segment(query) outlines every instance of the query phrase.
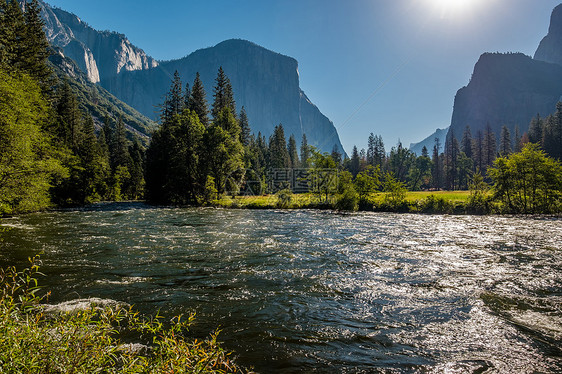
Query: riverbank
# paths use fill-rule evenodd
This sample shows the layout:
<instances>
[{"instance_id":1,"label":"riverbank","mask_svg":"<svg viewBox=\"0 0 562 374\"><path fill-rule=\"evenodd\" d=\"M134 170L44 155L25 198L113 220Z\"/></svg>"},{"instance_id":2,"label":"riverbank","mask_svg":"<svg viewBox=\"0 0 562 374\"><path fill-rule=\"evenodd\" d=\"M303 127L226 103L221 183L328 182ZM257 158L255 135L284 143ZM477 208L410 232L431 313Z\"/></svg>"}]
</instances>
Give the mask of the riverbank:
<instances>
[{"instance_id":1,"label":"riverbank","mask_svg":"<svg viewBox=\"0 0 562 374\"><path fill-rule=\"evenodd\" d=\"M241 373L248 372L233 362L229 352L223 350L217 340L218 332L213 333L205 340L189 339L186 335L195 318L194 313L186 317L178 316L168 320L158 314L151 317L143 317L128 305L110 300L94 299L76 300L55 305L43 304L49 294L42 297L37 296L38 292L45 293L38 287L39 270L37 257L31 260L31 266L19 272L12 266L0 270L0 373L38 372L43 373L91 373L95 372L118 373Z\"/></svg>"},{"instance_id":2,"label":"riverbank","mask_svg":"<svg viewBox=\"0 0 562 374\"><path fill-rule=\"evenodd\" d=\"M489 196L485 196L487 200L476 207L470 197L470 191L411 191L398 198L393 197L390 193L381 192L371 194L361 201L357 199L357 203L342 207L338 202L340 198L336 195L331 195L327 198L312 194L284 194L253 196L226 196L212 202L212 206L235 209L328 209L350 211L366 211L412 213L455 214L484 214L501 213L500 209L489 202Z\"/></svg>"}]
</instances>

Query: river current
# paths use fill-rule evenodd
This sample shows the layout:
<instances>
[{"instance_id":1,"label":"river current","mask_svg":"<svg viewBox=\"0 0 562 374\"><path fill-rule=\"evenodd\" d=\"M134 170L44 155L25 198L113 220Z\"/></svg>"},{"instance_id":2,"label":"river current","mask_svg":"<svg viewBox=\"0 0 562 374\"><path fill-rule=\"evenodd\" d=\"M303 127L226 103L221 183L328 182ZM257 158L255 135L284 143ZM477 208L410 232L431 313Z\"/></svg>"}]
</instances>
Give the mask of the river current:
<instances>
[{"instance_id":1,"label":"river current","mask_svg":"<svg viewBox=\"0 0 562 374\"><path fill-rule=\"evenodd\" d=\"M52 292L50 303L95 296L130 303L143 313L169 315L197 312L192 334L199 339L220 328L219 340L237 356L239 363L262 373L324 372L329 373L396 372L505 373L562 372L562 220L553 218L485 216L404 215L376 213L341 214L327 211L281 211L157 208L138 203L98 205L88 209L32 214L1 220L0 265L25 265L27 257L41 253L42 271L48 276L39 282Z\"/></svg>"}]
</instances>

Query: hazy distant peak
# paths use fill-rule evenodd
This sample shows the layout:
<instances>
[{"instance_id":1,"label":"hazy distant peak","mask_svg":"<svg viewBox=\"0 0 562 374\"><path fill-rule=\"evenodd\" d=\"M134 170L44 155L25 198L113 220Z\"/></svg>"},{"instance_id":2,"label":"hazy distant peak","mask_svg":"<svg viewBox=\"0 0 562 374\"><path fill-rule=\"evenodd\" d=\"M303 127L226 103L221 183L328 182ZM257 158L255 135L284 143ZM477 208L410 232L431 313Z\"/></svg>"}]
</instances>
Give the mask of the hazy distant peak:
<instances>
[{"instance_id":1,"label":"hazy distant peak","mask_svg":"<svg viewBox=\"0 0 562 374\"><path fill-rule=\"evenodd\" d=\"M542 40L535 54L534 58L542 61L554 63L562 65L562 4L559 4L552 12L548 34Z\"/></svg>"}]
</instances>

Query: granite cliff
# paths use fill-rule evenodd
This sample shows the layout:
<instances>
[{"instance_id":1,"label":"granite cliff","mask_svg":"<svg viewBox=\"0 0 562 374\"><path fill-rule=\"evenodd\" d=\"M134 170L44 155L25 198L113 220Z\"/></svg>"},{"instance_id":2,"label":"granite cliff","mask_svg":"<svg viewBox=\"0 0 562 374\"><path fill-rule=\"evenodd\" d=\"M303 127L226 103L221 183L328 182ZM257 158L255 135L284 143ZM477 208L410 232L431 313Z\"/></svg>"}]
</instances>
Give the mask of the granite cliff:
<instances>
[{"instance_id":1,"label":"granite cliff","mask_svg":"<svg viewBox=\"0 0 562 374\"><path fill-rule=\"evenodd\" d=\"M163 62L153 69L136 71L124 71L110 79L102 80L101 84L118 97L149 117L155 118L155 109L168 89L174 72L178 71L185 82L192 83L198 71L208 94L208 101L212 103L212 90L219 67L222 66L232 84L238 109L245 106L253 132L270 136L276 124L283 124L286 135L293 134L299 142L303 133L307 135L309 143L326 152L330 152L335 144L343 151L337 132L333 124L307 97L299 86L298 64L295 59L273 52L248 41L240 40L227 40L213 47L199 50L179 60Z\"/></svg>"},{"instance_id":2,"label":"granite cliff","mask_svg":"<svg viewBox=\"0 0 562 374\"><path fill-rule=\"evenodd\" d=\"M461 138L466 126L470 126L473 136L489 124L498 137L502 126L506 125L513 134L517 125L522 133L526 131L532 118L538 114L544 117L554 112L556 104L562 97L562 4L553 10L548 34L541 42L533 58L520 53L486 53L481 56L475 67L470 83L458 91L456 95L450 128L457 138Z\"/></svg>"},{"instance_id":3,"label":"granite cliff","mask_svg":"<svg viewBox=\"0 0 562 374\"><path fill-rule=\"evenodd\" d=\"M75 15L60 9L51 7L46 3L39 1L42 10L41 14L45 23L45 31L48 39L52 45L61 49L66 57L71 58L86 75L92 83L98 83L102 79L116 75L123 71L140 70L158 66L157 61L150 57L142 50L132 45L124 35L113 32L105 31L100 32L94 29Z\"/></svg>"},{"instance_id":4,"label":"granite cliff","mask_svg":"<svg viewBox=\"0 0 562 374\"><path fill-rule=\"evenodd\" d=\"M227 40L213 47L199 50L181 59L170 61L158 62L139 48L131 44L124 35L113 32L95 30L75 15L62 10L50 7L47 3L40 1L47 37L52 44L60 49L65 56L71 58L86 75L89 81L98 84L115 96L149 118L157 119L157 106L161 104L163 95L168 91L173 74L177 69L184 82L192 83L196 73L200 72L210 103L212 98L214 82L219 66L223 67L232 84L238 109L245 106L253 133L269 136L276 125L283 124L287 136L294 134L298 142L305 133L310 144L325 152L330 152L335 145L344 153L335 125L307 98L299 85L298 63L295 59L273 52L248 41L240 40Z\"/></svg>"}]
</instances>

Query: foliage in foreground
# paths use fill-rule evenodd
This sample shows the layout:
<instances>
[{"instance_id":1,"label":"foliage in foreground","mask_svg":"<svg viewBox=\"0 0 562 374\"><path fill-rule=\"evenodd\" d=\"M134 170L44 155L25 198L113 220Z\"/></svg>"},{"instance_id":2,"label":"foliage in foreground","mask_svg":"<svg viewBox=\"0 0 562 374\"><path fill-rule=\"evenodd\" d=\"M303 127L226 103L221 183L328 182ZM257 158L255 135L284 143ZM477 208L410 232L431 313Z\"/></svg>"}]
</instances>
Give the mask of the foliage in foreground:
<instances>
[{"instance_id":1,"label":"foliage in foreground","mask_svg":"<svg viewBox=\"0 0 562 374\"><path fill-rule=\"evenodd\" d=\"M189 341L185 335L194 318L193 314L187 319L178 316L166 324L159 315L148 320L129 308L97 307L93 305L84 310L54 314L48 312L41 302L43 298L35 295L39 290L37 283L39 268L35 257L30 267L20 272L13 267L0 270L0 373L211 373L242 373L242 369L232 362L229 354L222 349L217 341L217 333L212 334L206 341ZM138 337L142 344L130 344L121 337L132 335Z\"/></svg>"}]
</instances>

